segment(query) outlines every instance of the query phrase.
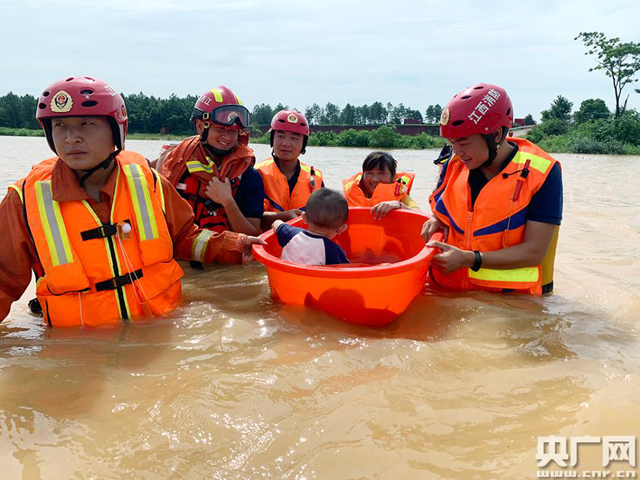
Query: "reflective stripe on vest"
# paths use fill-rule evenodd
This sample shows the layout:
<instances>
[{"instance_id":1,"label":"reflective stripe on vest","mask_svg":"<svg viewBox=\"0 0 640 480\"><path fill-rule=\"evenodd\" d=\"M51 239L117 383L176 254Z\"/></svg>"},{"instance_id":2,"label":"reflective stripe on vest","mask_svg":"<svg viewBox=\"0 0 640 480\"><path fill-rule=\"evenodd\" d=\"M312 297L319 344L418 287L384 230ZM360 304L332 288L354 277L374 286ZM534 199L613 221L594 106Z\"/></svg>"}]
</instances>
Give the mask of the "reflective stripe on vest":
<instances>
[{"instance_id":1,"label":"reflective stripe on vest","mask_svg":"<svg viewBox=\"0 0 640 480\"><path fill-rule=\"evenodd\" d=\"M59 203L53 199L52 189L50 181L38 181L35 185L38 207L48 246L53 266L65 265L74 261L66 227L63 221Z\"/></svg>"},{"instance_id":2,"label":"reflective stripe on vest","mask_svg":"<svg viewBox=\"0 0 640 480\"><path fill-rule=\"evenodd\" d=\"M123 165L123 168L133 203L134 208L141 241L156 239L159 237L158 229L151 201L151 196L147 180L142 171L140 165L134 164Z\"/></svg>"},{"instance_id":3,"label":"reflective stripe on vest","mask_svg":"<svg viewBox=\"0 0 640 480\"><path fill-rule=\"evenodd\" d=\"M213 164L205 165L198 161L187 161L186 164L187 168L190 173L205 172L213 175L214 170L213 168Z\"/></svg>"},{"instance_id":4,"label":"reflective stripe on vest","mask_svg":"<svg viewBox=\"0 0 640 480\"><path fill-rule=\"evenodd\" d=\"M166 213L166 208L165 203L164 192L160 175L157 171L153 170L152 171L155 179L158 186L158 190L160 197L162 211Z\"/></svg>"},{"instance_id":5,"label":"reflective stripe on vest","mask_svg":"<svg viewBox=\"0 0 640 480\"><path fill-rule=\"evenodd\" d=\"M528 152L522 152L513 159L513 163L518 164L525 164L527 160L530 160L530 167L535 169L544 174L552 163L550 160L541 157Z\"/></svg>"},{"instance_id":6,"label":"reflective stripe on vest","mask_svg":"<svg viewBox=\"0 0 640 480\"><path fill-rule=\"evenodd\" d=\"M505 283L509 282L518 283L536 283L539 279L539 267L524 267L515 269L501 270L484 268L480 268L477 272L469 269L469 277L476 280Z\"/></svg>"}]
</instances>

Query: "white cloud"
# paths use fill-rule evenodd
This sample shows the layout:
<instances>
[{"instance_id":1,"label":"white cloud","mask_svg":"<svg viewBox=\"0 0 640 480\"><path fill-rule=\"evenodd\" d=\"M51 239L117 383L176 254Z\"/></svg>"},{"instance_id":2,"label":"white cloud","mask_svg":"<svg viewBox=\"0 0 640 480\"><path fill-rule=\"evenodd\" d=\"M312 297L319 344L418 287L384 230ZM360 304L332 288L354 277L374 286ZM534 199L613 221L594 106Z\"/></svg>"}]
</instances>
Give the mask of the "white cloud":
<instances>
[{"instance_id":1,"label":"white cloud","mask_svg":"<svg viewBox=\"0 0 640 480\"><path fill-rule=\"evenodd\" d=\"M560 93L576 103L597 96L612 104L611 84L601 72L587 73L594 60L584 55L585 48L573 38L581 31L595 30L630 41L639 41L635 19L640 18L640 3L631 0L534 2L449 2L401 0L338 1L230 0L202 2L161 0L117 0L87 3L75 0L46 3L32 0L3 4L4 28L0 33L0 42L13 47L3 49L1 60L5 70L0 77L0 95L8 91L36 94L51 81L72 74L87 74L104 78L126 92L140 92L159 96L197 94L220 83L231 86L248 105L282 102L302 108L313 103L361 104L376 101L400 103L423 110L431 103L445 104L455 92L476 81L491 81L505 86L514 99L517 112L538 114ZM632 95L630 106L640 107L640 95Z\"/></svg>"}]
</instances>

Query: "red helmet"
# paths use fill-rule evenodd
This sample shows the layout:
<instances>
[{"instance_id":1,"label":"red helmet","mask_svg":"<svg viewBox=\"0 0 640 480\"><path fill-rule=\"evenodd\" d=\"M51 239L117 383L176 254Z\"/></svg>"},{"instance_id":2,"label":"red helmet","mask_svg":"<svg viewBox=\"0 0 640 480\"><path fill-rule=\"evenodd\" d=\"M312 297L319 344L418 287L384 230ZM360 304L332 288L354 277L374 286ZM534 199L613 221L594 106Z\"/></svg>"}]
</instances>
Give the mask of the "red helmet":
<instances>
[{"instance_id":1,"label":"red helmet","mask_svg":"<svg viewBox=\"0 0 640 480\"><path fill-rule=\"evenodd\" d=\"M460 92L453 97L442 112L440 123L440 135L445 138L453 139L478 134L487 135L502 127L511 128L514 117L511 100L504 89L492 84L481 83L470 87Z\"/></svg>"},{"instance_id":2,"label":"red helmet","mask_svg":"<svg viewBox=\"0 0 640 480\"><path fill-rule=\"evenodd\" d=\"M125 139L128 129L128 116L123 98L113 87L104 81L88 77L70 77L50 84L41 94L36 111L36 117L44 131L48 142L51 149L56 152L51 133L51 119L57 117L84 116L107 116L111 120L115 146L121 151L124 147Z\"/></svg>"},{"instance_id":3,"label":"red helmet","mask_svg":"<svg viewBox=\"0 0 640 480\"><path fill-rule=\"evenodd\" d=\"M282 110L274 116L271 122L271 131L283 131L297 133L309 137L310 133L310 129L307 120L303 114L294 110Z\"/></svg>"},{"instance_id":4,"label":"red helmet","mask_svg":"<svg viewBox=\"0 0 640 480\"><path fill-rule=\"evenodd\" d=\"M216 124L239 129L245 129L250 127L250 113L242 104L239 98L228 88L224 86L220 86L204 93L197 100L191 117L191 121L198 119L205 121L210 121Z\"/></svg>"}]
</instances>

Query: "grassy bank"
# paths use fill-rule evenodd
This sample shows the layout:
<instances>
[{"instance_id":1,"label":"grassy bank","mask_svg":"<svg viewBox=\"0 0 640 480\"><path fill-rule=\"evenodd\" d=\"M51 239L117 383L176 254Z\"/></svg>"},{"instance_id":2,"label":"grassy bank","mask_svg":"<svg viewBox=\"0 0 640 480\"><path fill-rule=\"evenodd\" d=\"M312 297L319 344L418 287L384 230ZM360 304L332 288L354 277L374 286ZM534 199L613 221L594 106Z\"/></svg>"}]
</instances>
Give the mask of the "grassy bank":
<instances>
[{"instance_id":1,"label":"grassy bank","mask_svg":"<svg viewBox=\"0 0 640 480\"><path fill-rule=\"evenodd\" d=\"M619 140L601 124L589 123L578 128L566 129L566 133L550 134L537 126L525 137L532 141L549 153L607 154L640 155L640 146ZM401 149L439 149L446 143L445 139L423 133L415 136L400 135L392 126L384 126L372 131L356 130L350 129L337 134L333 132L320 132L312 133L309 140L309 146L314 146ZM133 140L153 140L180 141L189 135L130 133L127 138ZM18 129L0 127L0 136L20 136L43 137L43 131L22 128ZM269 133L260 136L254 135L251 139L251 143L269 144Z\"/></svg>"},{"instance_id":2,"label":"grassy bank","mask_svg":"<svg viewBox=\"0 0 640 480\"><path fill-rule=\"evenodd\" d=\"M39 137L43 137L45 133L41 130L37 130L22 128L18 128L0 127L0 136L20 136Z\"/></svg>"},{"instance_id":3,"label":"grassy bank","mask_svg":"<svg viewBox=\"0 0 640 480\"><path fill-rule=\"evenodd\" d=\"M331 132L321 132L311 133L308 145L313 146L345 147L402 149L440 149L446 143L445 139L429 135L423 133L413 136L399 134L392 126L383 126L375 130L370 131L349 129L339 133ZM269 133L266 133L259 137L253 137L251 141L255 143L269 144Z\"/></svg>"}]
</instances>

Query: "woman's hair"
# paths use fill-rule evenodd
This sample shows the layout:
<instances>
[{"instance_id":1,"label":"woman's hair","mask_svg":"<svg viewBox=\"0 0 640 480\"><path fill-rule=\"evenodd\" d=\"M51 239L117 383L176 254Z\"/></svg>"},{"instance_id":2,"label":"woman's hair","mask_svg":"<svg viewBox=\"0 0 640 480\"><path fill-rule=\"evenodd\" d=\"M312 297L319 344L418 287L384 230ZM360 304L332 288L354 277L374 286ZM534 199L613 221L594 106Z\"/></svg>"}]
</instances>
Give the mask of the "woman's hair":
<instances>
[{"instance_id":1,"label":"woman's hair","mask_svg":"<svg viewBox=\"0 0 640 480\"><path fill-rule=\"evenodd\" d=\"M362 168L363 172L375 169L376 168L383 171L388 169L391 173L393 178L395 178L397 166L397 161L389 154L385 152L379 151L374 151L369 154L365 159Z\"/></svg>"}]
</instances>

